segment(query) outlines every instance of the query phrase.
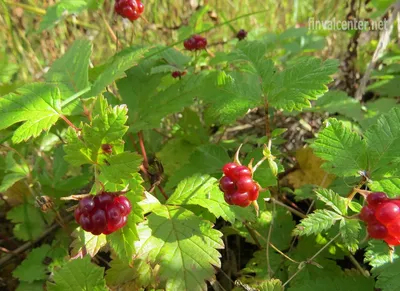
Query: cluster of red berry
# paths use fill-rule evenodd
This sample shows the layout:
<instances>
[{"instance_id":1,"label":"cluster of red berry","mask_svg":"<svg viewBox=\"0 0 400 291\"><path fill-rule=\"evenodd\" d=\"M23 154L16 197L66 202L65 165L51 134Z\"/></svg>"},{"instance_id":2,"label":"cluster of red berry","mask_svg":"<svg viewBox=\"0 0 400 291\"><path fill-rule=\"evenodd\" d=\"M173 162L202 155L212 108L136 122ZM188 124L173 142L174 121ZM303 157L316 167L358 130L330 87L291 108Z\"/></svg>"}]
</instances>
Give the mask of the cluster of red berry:
<instances>
[{"instance_id":1,"label":"cluster of red berry","mask_svg":"<svg viewBox=\"0 0 400 291\"><path fill-rule=\"evenodd\" d=\"M179 78L185 75L186 75L186 71L180 72L182 71L175 71L173 72L172 72L171 76L174 78L178 78L179 76Z\"/></svg>"},{"instance_id":2,"label":"cluster of red berry","mask_svg":"<svg viewBox=\"0 0 400 291\"><path fill-rule=\"evenodd\" d=\"M370 237L376 239L382 239L389 245L395 246L400 244L400 199L390 199L384 192L376 192L368 195L366 199L367 203L362 209L360 213L360 219L364 221L367 225L367 230Z\"/></svg>"},{"instance_id":3,"label":"cluster of red berry","mask_svg":"<svg viewBox=\"0 0 400 291\"><path fill-rule=\"evenodd\" d=\"M114 8L116 13L123 17L128 19L132 21L137 20L144 11L144 6L140 0L116 0Z\"/></svg>"},{"instance_id":4,"label":"cluster of red berry","mask_svg":"<svg viewBox=\"0 0 400 291\"><path fill-rule=\"evenodd\" d=\"M247 35L247 31L243 30L245 29L240 29L237 34L236 37L240 40L241 40L245 39Z\"/></svg>"},{"instance_id":5,"label":"cluster of red berry","mask_svg":"<svg viewBox=\"0 0 400 291\"><path fill-rule=\"evenodd\" d=\"M224 197L226 202L231 205L237 205L242 207L246 207L250 205L252 201L257 200L259 193L259 187L257 183L253 181L252 176L252 172L248 167L239 165L236 163L229 163L223 166L223 171L224 175L219 182L220 188L224 193Z\"/></svg>"},{"instance_id":6,"label":"cluster of red berry","mask_svg":"<svg viewBox=\"0 0 400 291\"><path fill-rule=\"evenodd\" d=\"M188 50L190 51L199 50L205 49L207 45L207 39L199 35L193 35L188 39L184 41L184 47Z\"/></svg>"},{"instance_id":7,"label":"cluster of red berry","mask_svg":"<svg viewBox=\"0 0 400 291\"><path fill-rule=\"evenodd\" d=\"M74 213L77 223L86 231L90 232L95 235L104 234L109 234L125 226L127 220L127 216L131 211L131 204L125 196L117 196L112 193L104 192L98 195L86 197L81 200L80 201Z\"/></svg>"}]
</instances>

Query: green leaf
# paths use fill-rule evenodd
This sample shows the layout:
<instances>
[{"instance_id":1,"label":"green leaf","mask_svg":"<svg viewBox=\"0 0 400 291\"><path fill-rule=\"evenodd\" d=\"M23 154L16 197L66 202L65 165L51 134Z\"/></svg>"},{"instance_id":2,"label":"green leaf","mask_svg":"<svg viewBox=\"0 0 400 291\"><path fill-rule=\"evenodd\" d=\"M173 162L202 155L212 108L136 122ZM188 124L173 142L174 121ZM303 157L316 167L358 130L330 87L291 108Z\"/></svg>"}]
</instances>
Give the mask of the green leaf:
<instances>
[{"instance_id":1,"label":"green leaf","mask_svg":"<svg viewBox=\"0 0 400 291\"><path fill-rule=\"evenodd\" d=\"M371 127L365 134L365 139L369 156L369 169L371 173L371 177L377 179L383 176L389 176L400 173L399 167L400 165L400 127L398 126L400 122L400 108L394 108L386 115L381 116L378 120L377 124Z\"/></svg>"},{"instance_id":2,"label":"green leaf","mask_svg":"<svg viewBox=\"0 0 400 291\"><path fill-rule=\"evenodd\" d=\"M400 249L396 248L392 256L391 256L389 247L384 241L378 240L369 240L365 255L365 262L369 263L373 267L372 271L375 275L381 273L381 268L386 265L390 265L392 260L398 261L400 254Z\"/></svg>"},{"instance_id":3,"label":"green leaf","mask_svg":"<svg viewBox=\"0 0 400 291\"><path fill-rule=\"evenodd\" d=\"M280 273L280 270L282 262L282 256L274 252L270 247L268 259L267 257L267 253L265 249L257 251L253 253L253 258L247 263L245 268L241 271L245 275L250 275L255 274L255 279L260 280L265 280L269 278L268 269L268 264L269 265L275 278L279 277Z\"/></svg>"},{"instance_id":4,"label":"green leaf","mask_svg":"<svg viewBox=\"0 0 400 291\"><path fill-rule=\"evenodd\" d=\"M57 22L59 22L63 18L71 14L77 14L81 12L87 8L87 0L76 0L72 1L68 0L62 0L54 5L49 7L46 12L40 24L39 28L39 32L49 29L55 26Z\"/></svg>"},{"instance_id":5,"label":"green leaf","mask_svg":"<svg viewBox=\"0 0 400 291\"><path fill-rule=\"evenodd\" d=\"M16 183L16 182L21 180L25 178L26 176L26 175L19 173L11 173L4 176L2 181L0 185L0 192L4 192L6 191Z\"/></svg>"},{"instance_id":6,"label":"green leaf","mask_svg":"<svg viewBox=\"0 0 400 291\"><path fill-rule=\"evenodd\" d=\"M344 219L340 221L340 231L341 237L345 245L348 249L350 252L354 253L357 251L359 242L358 239L360 232L361 228L359 220Z\"/></svg>"},{"instance_id":7,"label":"green leaf","mask_svg":"<svg viewBox=\"0 0 400 291\"><path fill-rule=\"evenodd\" d=\"M223 165L231 160L224 148L217 145L210 144L200 146L192 153L186 164L176 171L174 175L169 179L166 187L171 188L175 186L182 180L188 177L192 176L196 174L220 174L222 169Z\"/></svg>"},{"instance_id":8,"label":"green leaf","mask_svg":"<svg viewBox=\"0 0 400 291\"><path fill-rule=\"evenodd\" d=\"M44 244L38 248L33 249L27 256L23 262L13 271L13 276L17 278L21 281L23 281L31 283L36 280L45 280L48 276L46 273L46 267L43 263L50 250L50 245Z\"/></svg>"},{"instance_id":9,"label":"green leaf","mask_svg":"<svg viewBox=\"0 0 400 291\"><path fill-rule=\"evenodd\" d=\"M96 79L93 84L91 90L84 97L89 97L96 96L105 90L106 87L111 84L116 80L123 77L125 71L134 66L137 65L138 61L142 59L148 50L147 48L139 49L131 47L123 50L115 55L113 57L105 66L105 68ZM134 107L129 106L130 110Z\"/></svg>"},{"instance_id":10,"label":"green leaf","mask_svg":"<svg viewBox=\"0 0 400 291\"><path fill-rule=\"evenodd\" d=\"M3 50L0 53L0 84L9 83L12 79L13 75L19 70L19 66L18 65L11 62L10 62L8 54Z\"/></svg>"},{"instance_id":11,"label":"green leaf","mask_svg":"<svg viewBox=\"0 0 400 291\"><path fill-rule=\"evenodd\" d=\"M72 260L66 264L59 270L54 272L53 279L54 283L48 282L47 285L47 290L52 291L63 291L67 290L74 291L103 291L107 290L103 276L104 276L104 268L99 267L91 263L91 258L87 256L82 259L78 259Z\"/></svg>"},{"instance_id":12,"label":"green leaf","mask_svg":"<svg viewBox=\"0 0 400 291\"><path fill-rule=\"evenodd\" d=\"M78 227L71 235L76 238L74 240L71 244L72 249L71 254L74 257L81 257L88 254L93 257L97 254L102 247L106 245L107 241L106 240L106 236L102 234L100 235L93 235L92 233L84 231L82 228Z\"/></svg>"},{"instance_id":13,"label":"green leaf","mask_svg":"<svg viewBox=\"0 0 400 291\"><path fill-rule=\"evenodd\" d=\"M374 287L374 281L372 277L365 277L361 275L357 275L355 276L333 276L329 278L325 277L321 278L316 277L311 280L303 282L300 286L296 285L290 287L287 291L305 291L316 290L333 291L356 290L371 291L375 290ZM394 288L389 290L395 290Z\"/></svg>"},{"instance_id":14,"label":"green leaf","mask_svg":"<svg viewBox=\"0 0 400 291\"><path fill-rule=\"evenodd\" d=\"M22 280L18 286L16 290L17 291L43 291L43 287L44 283L43 281L38 281L31 283L23 282Z\"/></svg>"},{"instance_id":15,"label":"green leaf","mask_svg":"<svg viewBox=\"0 0 400 291\"><path fill-rule=\"evenodd\" d=\"M327 60L324 62L319 59L311 57L304 57L294 61L284 71L277 73L274 77L269 89L267 93L268 99L271 105L277 108L281 108L288 111L299 110L311 106L309 99L316 99L328 90L327 84L333 80L331 76L337 71L338 65L337 60Z\"/></svg>"},{"instance_id":16,"label":"green leaf","mask_svg":"<svg viewBox=\"0 0 400 291\"><path fill-rule=\"evenodd\" d=\"M371 181L368 185L368 186L371 190L372 191L379 192L381 191L387 193L389 197L396 197L399 195L400 191L400 178L389 178L387 179L377 180Z\"/></svg>"},{"instance_id":17,"label":"green leaf","mask_svg":"<svg viewBox=\"0 0 400 291\"><path fill-rule=\"evenodd\" d=\"M329 119L327 122L327 126L320 132L312 147L316 155L326 161L323 165L323 168L328 172L341 177L352 176L359 176L359 171L363 171L367 169L367 159L365 143L355 132L352 132L339 121L335 119Z\"/></svg>"},{"instance_id":18,"label":"green leaf","mask_svg":"<svg viewBox=\"0 0 400 291\"><path fill-rule=\"evenodd\" d=\"M338 194L333 191L329 189L322 189L322 188L315 191L318 199L319 199L329 206L335 211L339 214L346 215L347 213L347 200Z\"/></svg>"},{"instance_id":19,"label":"green leaf","mask_svg":"<svg viewBox=\"0 0 400 291\"><path fill-rule=\"evenodd\" d=\"M218 231L213 229L210 222L203 220L184 208L173 206L162 206L153 210L153 213L148 216L148 223L143 224L139 232L141 240L136 244L137 256L144 260L148 260L153 264L157 264L160 266L159 273L160 279L166 283L166 290L202 290L206 289L206 285L205 280L210 280L213 276L215 271L213 266L220 268L220 253L216 250L224 247L221 238L222 234Z\"/></svg>"},{"instance_id":20,"label":"green leaf","mask_svg":"<svg viewBox=\"0 0 400 291\"><path fill-rule=\"evenodd\" d=\"M300 224L297 225L293 232L294 235L307 235L318 234L332 227L337 221L342 219L342 216L332 211L323 209L324 210L318 209L315 212L310 214L305 218L301 220Z\"/></svg>"},{"instance_id":21,"label":"green leaf","mask_svg":"<svg viewBox=\"0 0 400 291\"><path fill-rule=\"evenodd\" d=\"M270 279L272 280L264 281L263 281L257 284L254 285L256 286L251 286L259 289L257 290L264 291L284 291L284 288L281 281L277 279Z\"/></svg>"},{"instance_id":22,"label":"green leaf","mask_svg":"<svg viewBox=\"0 0 400 291\"><path fill-rule=\"evenodd\" d=\"M400 275L400 260L398 259L392 263L388 263L384 265L380 268L379 273L375 287L380 289L384 291L399 290L400 290L400 283L398 279Z\"/></svg>"},{"instance_id":23,"label":"green leaf","mask_svg":"<svg viewBox=\"0 0 400 291\"><path fill-rule=\"evenodd\" d=\"M7 219L16 224L13 230L14 235L19 239L25 241L38 238L44 230L46 226L43 220L40 210L32 205L27 203L14 207L7 213Z\"/></svg>"},{"instance_id":24,"label":"green leaf","mask_svg":"<svg viewBox=\"0 0 400 291\"><path fill-rule=\"evenodd\" d=\"M0 120L0 130L8 127L18 122L25 121L14 133L12 139L13 143L19 143L27 140L32 137L37 137L42 131L50 129L57 121L61 112L61 98L59 89L50 85L37 83L35 84L29 84L19 88L15 93L11 93L0 98L0 113L2 117Z\"/></svg>"},{"instance_id":25,"label":"green leaf","mask_svg":"<svg viewBox=\"0 0 400 291\"><path fill-rule=\"evenodd\" d=\"M166 203L172 205L181 205L185 208L185 205L198 205L205 208L217 218L222 217L223 219L232 223L238 218L235 209L239 207L229 205L224 201L223 194L219 189L217 180L207 175L195 175L180 182L175 191L169 198ZM250 210L247 216L253 216Z\"/></svg>"},{"instance_id":26,"label":"green leaf","mask_svg":"<svg viewBox=\"0 0 400 291\"><path fill-rule=\"evenodd\" d=\"M56 60L52 65L45 77L45 81L52 83L62 83L72 91L76 93L88 87L89 86L88 73L89 64L92 47L91 43L87 40L76 40L62 57Z\"/></svg>"},{"instance_id":27,"label":"green leaf","mask_svg":"<svg viewBox=\"0 0 400 291\"><path fill-rule=\"evenodd\" d=\"M108 164L103 164L105 165L100 166L100 170L106 179L113 183L121 183L123 179L127 180L131 178L134 173L138 172L139 167L142 162L142 157L135 153L128 152L124 152L115 156L111 156L108 160Z\"/></svg>"},{"instance_id":28,"label":"green leaf","mask_svg":"<svg viewBox=\"0 0 400 291\"><path fill-rule=\"evenodd\" d=\"M95 116L92 119L91 123L83 126L82 131L78 133L70 127L68 130L66 136L67 143L64 147L66 154L65 159L74 166L79 166L85 164L102 164L106 158L101 149L101 144L109 144L113 146L124 144L122 138L128 129L128 128L125 124L127 120L127 109L125 105L122 105L113 107L109 106L106 100L103 96L99 96L96 101L95 107L93 112ZM120 161L115 155L110 158L118 164ZM103 159L98 158L103 156Z\"/></svg>"}]
</instances>

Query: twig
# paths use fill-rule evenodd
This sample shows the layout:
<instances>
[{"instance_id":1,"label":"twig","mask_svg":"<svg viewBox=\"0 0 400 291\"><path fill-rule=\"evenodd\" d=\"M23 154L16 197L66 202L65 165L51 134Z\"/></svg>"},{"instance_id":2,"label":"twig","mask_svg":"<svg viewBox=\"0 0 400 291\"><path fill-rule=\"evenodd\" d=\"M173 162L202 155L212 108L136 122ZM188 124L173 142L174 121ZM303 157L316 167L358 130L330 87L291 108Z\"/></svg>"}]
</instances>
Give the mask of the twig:
<instances>
[{"instance_id":1,"label":"twig","mask_svg":"<svg viewBox=\"0 0 400 291\"><path fill-rule=\"evenodd\" d=\"M75 126L67 117L62 114L59 115L61 119L62 119L72 128L77 132L78 132L81 130Z\"/></svg>"},{"instance_id":2,"label":"twig","mask_svg":"<svg viewBox=\"0 0 400 291\"><path fill-rule=\"evenodd\" d=\"M255 231L251 228L249 226L247 222L243 222L243 223L245 226L250 235L256 244L259 249L262 249L262 246L257 237Z\"/></svg>"},{"instance_id":3,"label":"twig","mask_svg":"<svg viewBox=\"0 0 400 291\"><path fill-rule=\"evenodd\" d=\"M350 252L348 255L348 256L350 260L356 268L360 271L362 275L366 277L370 277L369 273L367 272L369 271L364 270L357 260L355 258Z\"/></svg>"},{"instance_id":4,"label":"twig","mask_svg":"<svg viewBox=\"0 0 400 291\"><path fill-rule=\"evenodd\" d=\"M270 263L269 249L271 238L273 226L274 218L276 211L275 202L273 205L273 210L271 214L271 219L268 232L267 240L266 253L267 265L269 278L272 278L272 271Z\"/></svg>"},{"instance_id":5,"label":"twig","mask_svg":"<svg viewBox=\"0 0 400 291\"><path fill-rule=\"evenodd\" d=\"M394 23L400 10L400 0L388 8L388 10L393 9L392 13L388 21L388 26L390 27L385 27L379 39L379 42L370 62L360 83L360 85L355 94L355 99L359 100L361 101L371 74L375 66L377 61L388 45L390 41L390 36L393 29Z\"/></svg>"},{"instance_id":6,"label":"twig","mask_svg":"<svg viewBox=\"0 0 400 291\"><path fill-rule=\"evenodd\" d=\"M269 200L276 204L286 208L287 209L294 214L304 219L305 217L306 219L306 215L295 209L281 202L280 201L273 198L266 198L267 203Z\"/></svg>"},{"instance_id":7,"label":"twig","mask_svg":"<svg viewBox=\"0 0 400 291\"><path fill-rule=\"evenodd\" d=\"M148 159L147 156L144 144L144 140L143 133L144 132L140 131L138 132L139 142L139 143L141 151L143 158L143 165L146 170L147 171L149 167Z\"/></svg>"}]
</instances>

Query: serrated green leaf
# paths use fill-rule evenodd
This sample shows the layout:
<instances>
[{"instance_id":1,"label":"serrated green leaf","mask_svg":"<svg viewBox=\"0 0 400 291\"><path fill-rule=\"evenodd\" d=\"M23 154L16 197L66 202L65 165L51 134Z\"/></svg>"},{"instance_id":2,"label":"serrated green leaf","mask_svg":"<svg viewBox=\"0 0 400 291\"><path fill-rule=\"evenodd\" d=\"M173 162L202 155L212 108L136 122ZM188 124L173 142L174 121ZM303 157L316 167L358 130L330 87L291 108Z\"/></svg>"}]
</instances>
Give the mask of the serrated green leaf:
<instances>
[{"instance_id":1,"label":"serrated green leaf","mask_svg":"<svg viewBox=\"0 0 400 291\"><path fill-rule=\"evenodd\" d=\"M365 134L365 141L366 141L369 159L369 168L372 178L378 179L383 176L391 176L400 172L399 168L400 164L400 127L398 126L400 123L400 108L394 108L386 115L381 116L378 120L377 124L371 127Z\"/></svg>"},{"instance_id":2,"label":"serrated green leaf","mask_svg":"<svg viewBox=\"0 0 400 291\"><path fill-rule=\"evenodd\" d=\"M361 228L359 220L343 219L340 223L340 231L341 237L345 245L351 253L355 253L357 251L359 242L358 239Z\"/></svg>"},{"instance_id":3,"label":"serrated green leaf","mask_svg":"<svg viewBox=\"0 0 400 291\"><path fill-rule=\"evenodd\" d=\"M337 221L342 219L342 216L332 211L324 209L317 209L316 211L310 214L305 218L301 220L300 224L297 225L293 232L294 235L307 235L318 234L332 227Z\"/></svg>"},{"instance_id":4,"label":"serrated green leaf","mask_svg":"<svg viewBox=\"0 0 400 291\"><path fill-rule=\"evenodd\" d=\"M0 192L4 192L7 190L17 182L25 178L26 176L26 175L19 173L11 173L4 176L2 181L0 185Z\"/></svg>"},{"instance_id":5,"label":"serrated green leaf","mask_svg":"<svg viewBox=\"0 0 400 291\"><path fill-rule=\"evenodd\" d=\"M383 241L379 240L370 240L366 249L365 258L365 262L369 263L373 267L372 271L375 275L381 273L381 267L384 267L386 265L390 265L392 258L397 261L400 256L400 249L395 247L395 251L391 257L389 246Z\"/></svg>"},{"instance_id":6,"label":"serrated green leaf","mask_svg":"<svg viewBox=\"0 0 400 291\"><path fill-rule=\"evenodd\" d=\"M71 254L74 257L79 256L83 256L88 253L92 257L94 257L102 247L106 245L107 241L106 240L106 236L102 234L100 235L93 235L92 233L84 231L82 228L78 227L71 235L76 238L74 240L71 244L72 249Z\"/></svg>"},{"instance_id":7,"label":"serrated green leaf","mask_svg":"<svg viewBox=\"0 0 400 291\"><path fill-rule=\"evenodd\" d=\"M0 113L2 117L0 120L0 130L22 121L24 122L14 133L12 139L14 143L19 143L32 137L37 137L42 131L49 130L57 121L61 112L61 98L59 89L47 84L29 84L19 88L15 93L11 93L0 98Z\"/></svg>"},{"instance_id":8,"label":"serrated green leaf","mask_svg":"<svg viewBox=\"0 0 400 291\"><path fill-rule=\"evenodd\" d=\"M374 291L374 280L370 277L368 278L361 275L357 275L355 276L336 276L321 278L316 277L311 280L303 282L299 287L295 285L290 287L287 291L304 291L317 290L334 291L357 290Z\"/></svg>"},{"instance_id":9,"label":"serrated green leaf","mask_svg":"<svg viewBox=\"0 0 400 291\"><path fill-rule=\"evenodd\" d=\"M214 270L213 266L220 267L220 253L216 250L224 247L221 238L222 234L213 228L211 223L201 219L189 211L181 207L171 206L161 206L153 211L148 217L148 223L143 224L139 231L141 240L136 244L137 254L138 258L149 261L160 266L159 273L160 279L166 283L166 290L202 290L206 289L206 285L205 280L211 279L214 274Z\"/></svg>"},{"instance_id":10,"label":"serrated green leaf","mask_svg":"<svg viewBox=\"0 0 400 291\"><path fill-rule=\"evenodd\" d=\"M347 200L338 194L333 191L329 189L319 189L315 191L318 199L319 199L329 206L335 211L339 214L346 215L347 213Z\"/></svg>"},{"instance_id":11,"label":"serrated green leaf","mask_svg":"<svg viewBox=\"0 0 400 291\"><path fill-rule=\"evenodd\" d=\"M311 106L309 99L316 99L321 95L328 90L327 84L333 80L331 76L337 71L338 63L336 60L327 60L324 62L319 59L311 57L304 57L295 61L284 70L276 74L270 87L267 93L268 99L271 105L275 107L290 111L295 110L301 110L304 108Z\"/></svg>"},{"instance_id":12,"label":"serrated green leaf","mask_svg":"<svg viewBox=\"0 0 400 291\"><path fill-rule=\"evenodd\" d=\"M37 282L30 283L24 282L20 282L20 283L17 288L16 291L43 291L44 286L44 282L42 281L35 281Z\"/></svg>"},{"instance_id":13,"label":"serrated green leaf","mask_svg":"<svg viewBox=\"0 0 400 291\"><path fill-rule=\"evenodd\" d=\"M85 97L89 97L96 96L105 90L106 87L111 84L116 80L123 77L125 71L134 66L138 64L138 63L144 56L148 52L148 48L143 48L139 49L131 47L123 50L115 55L113 57L107 64L104 69L96 79L93 84L91 90L85 94ZM130 106L128 107L133 110L135 108Z\"/></svg>"},{"instance_id":14,"label":"serrated green leaf","mask_svg":"<svg viewBox=\"0 0 400 291\"><path fill-rule=\"evenodd\" d=\"M394 263L389 263L382 265L379 269L379 273L375 287L379 288L383 291L385 291L400 290L400 283L398 279L400 275L400 260L398 259L393 262Z\"/></svg>"},{"instance_id":15,"label":"serrated green leaf","mask_svg":"<svg viewBox=\"0 0 400 291\"><path fill-rule=\"evenodd\" d=\"M13 276L17 278L21 281L32 283L33 281L46 279L48 276L46 273L46 267L43 263L44 259L48 254L50 250L50 246L44 243L41 247L33 249L27 256L25 260L13 271Z\"/></svg>"},{"instance_id":16,"label":"serrated green leaf","mask_svg":"<svg viewBox=\"0 0 400 291\"><path fill-rule=\"evenodd\" d=\"M62 57L56 60L52 65L50 69L45 76L45 81L52 83L62 83L72 91L76 93L88 87L89 86L88 73L89 64L92 47L90 42L87 40L76 40Z\"/></svg>"},{"instance_id":17,"label":"serrated green leaf","mask_svg":"<svg viewBox=\"0 0 400 291\"><path fill-rule=\"evenodd\" d=\"M127 180L132 178L133 174L138 172L139 167L142 162L142 157L135 153L127 152L123 152L123 153L113 156L107 159L108 163L101 166L100 165L100 169L105 178L109 181L113 183L121 183L123 179Z\"/></svg>"},{"instance_id":18,"label":"serrated green leaf","mask_svg":"<svg viewBox=\"0 0 400 291\"><path fill-rule=\"evenodd\" d=\"M200 146L192 153L186 164L176 171L174 175L169 178L166 188L171 188L175 186L182 180L188 177L192 176L196 174L220 174L222 169L223 165L231 160L224 148L217 145L209 144Z\"/></svg>"},{"instance_id":19,"label":"serrated green leaf","mask_svg":"<svg viewBox=\"0 0 400 291\"><path fill-rule=\"evenodd\" d=\"M59 270L55 271L52 279L55 283L49 282L47 284L47 290L52 291L63 291L67 290L74 291L103 291L107 290L103 276L104 276L104 268L99 267L91 263L91 258L87 256L82 259L75 259L70 261L66 264Z\"/></svg>"},{"instance_id":20,"label":"serrated green leaf","mask_svg":"<svg viewBox=\"0 0 400 291\"><path fill-rule=\"evenodd\" d=\"M368 185L368 186L371 190L372 191L379 192L381 191L387 193L389 197L396 197L399 195L400 191L400 178L389 178L387 179L377 180L371 181Z\"/></svg>"},{"instance_id":21,"label":"serrated green leaf","mask_svg":"<svg viewBox=\"0 0 400 291\"><path fill-rule=\"evenodd\" d=\"M329 172L341 177L352 176L359 176L359 171L363 171L367 169L367 159L365 142L354 132L352 132L339 121L335 119L329 119L327 122L327 126L319 133L318 137L312 145L315 154L326 161L323 166L324 169Z\"/></svg>"},{"instance_id":22,"label":"serrated green leaf","mask_svg":"<svg viewBox=\"0 0 400 291\"><path fill-rule=\"evenodd\" d=\"M232 223L238 218L235 210L236 206L230 206L224 201L223 194L219 189L217 184L217 180L207 175L195 175L180 182L175 191L169 198L166 203L172 205L181 205L185 208L185 205L198 205L204 207L217 218L222 217L223 219ZM251 209L246 216L251 217L253 216Z\"/></svg>"},{"instance_id":23,"label":"serrated green leaf","mask_svg":"<svg viewBox=\"0 0 400 291\"><path fill-rule=\"evenodd\" d=\"M245 268L241 272L245 275L251 275L255 274L255 279L260 280L265 280L269 278L268 269L270 265L270 267L274 277L275 278L279 277L283 257L275 252L271 248L269 251L269 255L267 259L267 253L265 249L253 252L253 258L247 263Z\"/></svg>"},{"instance_id":24,"label":"serrated green leaf","mask_svg":"<svg viewBox=\"0 0 400 291\"><path fill-rule=\"evenodd\" d=\"M270 279L272 280L264 281L263 281L257 284L251 286L259 289L257 290L264 291L284 291L284 288L281 281L277 279Z\"/></svg>"}]
</instances>

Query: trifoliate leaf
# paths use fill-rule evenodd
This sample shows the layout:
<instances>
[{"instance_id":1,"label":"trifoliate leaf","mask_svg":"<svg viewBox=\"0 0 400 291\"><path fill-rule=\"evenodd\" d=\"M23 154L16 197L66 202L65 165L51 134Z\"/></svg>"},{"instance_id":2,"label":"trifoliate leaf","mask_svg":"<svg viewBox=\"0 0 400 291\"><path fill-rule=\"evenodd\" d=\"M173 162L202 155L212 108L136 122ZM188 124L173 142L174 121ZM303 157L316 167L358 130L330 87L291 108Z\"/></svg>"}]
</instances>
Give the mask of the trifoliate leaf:
<instances>
[{"instance_id":1,"label":"trifoliate leaf","mask_svg":"<svg viewBox=\"0 0 400 291\"><path fill-rule=\"evenodd\" d=\"M337 221L342 219L342 216L332 211L324 209L317 209L315 212L310 214L305 218L301 220L300 224L297 225L293 232L294 235L305 235L318 234L332 227Z\"/></svg>"},{"instance_id":2,"label":"trifoliate leaf","mask_svg":"<svg viewBox=\"0 0 400 291\"><path fill-rule=\"evenodd\" d=\"M185 208L185 205L198 205L205 208L217 218L221 217L225 220L232 223L239 218L247 219L244 217L238 217L235 211L238 206L230 206L224 201L223 194L218 187L217 180L207 175L195 175L182 181L181 182L173 194L169 198L166 203L172 205L181 205ZM253 215L250 209L246 208L248 211L248 217L252 217Z\"/></svg>"},{"instance_id":3,"label":"trifoliate leaf","mask_svg":"<svg viewBox=\"0 0 400 291\"><path fill-rule=\"evenodd\" d=\"M48 256L50 250L50 246L44 243L41 247L33 249L28 255L24 261L13 271L13 276L17 278L21 281L32 283L33 281L46 279L48 276L46 273L46 267L43 263L44 259Z\"/></svg>"},{"instance_id":4,"label":"trifoliate leaf","mask_svg":"<svg viewBox=\"0 0 400 291\"><path fill-rule=\"evenodd\" d=\"M339 121L335 119L329 119L327 122L327 126L322 130L312 146L315 154L326 161L323 165L323 168L328 172L336 175L342 177L359 175L359 171L363 171L367 169L367 159L365 143L355 132L352 132Z\"/></svg>"},{"instance_id":5,"label":"trifoliate leaf","mask_svg":"<svg viewBox=\"0 0 400 291\"><path fill-rule=\"evenodd\" d=\"M128 129L128 128L125 124L127 120L127 109L124 105L112 107L108 105L106 99L101 96L97 99L94 111L95 115L90 124L85 124L82 130L79 134L70 127L66 135L67 143L64 147L66 154L65 159L74 166L79 166L83 164L102 164L103 160L99 161L99 157L102 153L101 148L102 144L118 145L122 144L122 138Z\"/></svg>"},{"instance_id":6,"label":"trifoliate leaf","mask_svg":"<svg viewBox=\"0 0 400 291\"><path fill-rule=\"evenodd\" d=\"M70 261L66 264L59 270L54 272L53 279L54 283L50 282L47 283L47 290L52 291L63 291L67 290L74 291L105 291L107 290L103 276L104 276L104 268L99 267L96 265L91 263L91 260L89 256L87 256L82 259L75 259Z\"/></svg>"},{"instance_id":7,"label":"trifoliate leaf","mask_svg":"<svg viewBox=\"0 0 400 291\"><path fill-rule=\"evenodd\" d=\"M7 219L16 224L13 230L15 236L19 239L26 241L34 239L40 236L40 235L44 230L46 226L43 220L42 215L39 209L28 203L24 203L11 209L7 214Z\"/></svg>"},{"instance_id":8,"label":"trifoliate leaf","mask_svg":"<svg viewBox=\"0 0 400 291\"><path fill-rule=\"evenodd\" d=\"M93 235L92 233L84 231L82 228L78 227L71 235L76 238L74 240L71 244L72 249L71 254L74 257L81 257L88 254L92 257L94 257L102 247L106 245L107 241L106 240L106 236L102 234L98 235Z\"/></svg>"},{"instance_id":9,"label":"trifoliate leaf","mask_svg":"<svg viewBox=\"0 0 400 291\"><path fill-rule=\"evenodd\" d=\"M76 40L62 57L56 60L52 65L50 69L45 76L45 80L50 83L56 83L54 84L62 83L72 91L76 93L88 87L89 86L88 75L88 71L91 52L92 47L90 42L87 40Z\"/></svg>"},{"instance_id":10,"label":"trifoliate leaf","mask_svg":"<svg viewBox=\"0 0 400 291\"><path fill-rule=\"evenodd\" d=\"M329 189L325 189L321 188L315 191L318 199L322 201L327 205L330 207L339 214L346 215L347 213L347 200L338 194L333 191Z\"/></svg>"},{"instance_id":11,"label":"trifoliate leaf","mask_svg":"<svg viewBox=\"0 0 400 291\"><path fill-rule=\"evenodd\" d=\"M340 221L340 232L343 242L350 252L355 253L358 248L359 241L358 239L361 228L359 220L344 219Z\"/></svg>"},{"instance_id":12,"label":"trifoliate leaf","mask_svg":"<svg viewBox=\"0 0 400 291\"><path fill-rule=\"evenodd\" d=\"M220 174L222 170L223 165L231 160L224 148L217 145L211 144L200 146L192 153L187 163L178 170L176 172L173 176L171 176L167 184L167 188L171 188L175 186L182 180L198 173L201 174Z\"/></svg>"},{"instance_id":13,"label":"trifoliate leaf","mask_svg":"<svg viewBox=\"0 0 400 291\"><path fill-rule=\"evenodd\" d=\"M335 276L320 278L316 277L304 282L300 285L294 285L289 288L288 291L305 291L316 290L333 291L356 290L374 291L374 279L370 277L365 277L361 275L356 276ZM389 290L395 290L394 288Z\"/></svg>"},{"instance_id":14,"label":"trifoliate leaf","mask_svg":"<svg viewBox=\"0 0 400 291\"><path fill-rule=\"evenodd\" d=\"M13 143L19 143L27 140L32 137L37 137L42 131L49 130L57 121L61 113L61 98L59 89L51 85L35 83L37 84L29 84L22 87L18 88L16 92L3 96L0 100L0 113L2 117L0 120L0 130L22 121L24 122L14 133L12 139Z\"/></svg>"},{"instance_id":15,"label":"trifoliate leaf","mask_svg":"<svg viewBox=\"0 0 400 291\"><path fill-rule=\"evenodd\" d=\"M107 163L101 166L100 165L100 169L105 178L110 182L115 183L121 183L123 179L127 180L132 178L133 174L138 172L138 169L142 162L142 157L135 153L128 152L124 152L117 155L112 156L107 159Z\"/></svg>"},{"instance_id":16,"label":"trifoliate leaf","mask_svg":"<svg viewBox=\"0 0 400 291\"><path fill-rule=\"evenodd\" d=\"M394 108L386 115L381 116L378 120L377 124L373 126L365 133L365 137L369 158L369 168L371 173L371 177L376 179L383 176L391 176L400 173L400 127L398 126L400 122L400 108Z\"/></svg>"},{"instance_id":17,"label":"trifoliate leaf","mask_svg":"<svg viewBox=\"0 0 400 291\"><path fill-rule=\"evenodd\" d=\"M212 228L212 224L198 217L191 212L181 207L171 206L161 206L153 211L148 217L148 223L143 224L139 230L140 240L136 245L137 253L137 257L143 260L147 260L154 264L159 264L159 273L160 279L166 283L166 290L206 290L206 285L205 280L210 280L213 276L215 271L213 266L220 267L220 253L216 250L224 247L221 238L222 234L218 231Z\"/></svg>"}]
</instances>

